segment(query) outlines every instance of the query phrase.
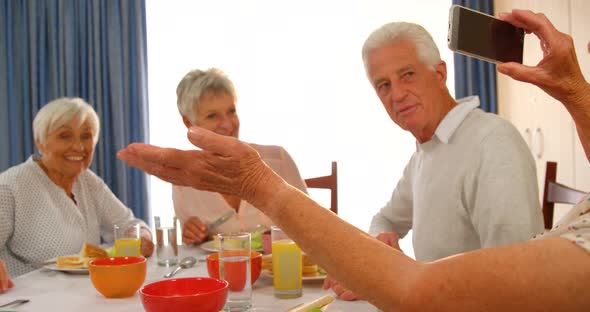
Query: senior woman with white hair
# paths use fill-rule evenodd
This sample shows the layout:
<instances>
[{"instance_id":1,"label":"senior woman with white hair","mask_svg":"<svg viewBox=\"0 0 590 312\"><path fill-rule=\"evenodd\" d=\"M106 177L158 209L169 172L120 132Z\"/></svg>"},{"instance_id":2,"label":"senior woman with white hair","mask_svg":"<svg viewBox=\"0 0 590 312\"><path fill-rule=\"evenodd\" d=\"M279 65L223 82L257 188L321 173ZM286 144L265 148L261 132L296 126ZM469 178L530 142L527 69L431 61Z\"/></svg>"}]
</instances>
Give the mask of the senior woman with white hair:
<instances>
[{"instance_id":1,"label":"senior woman with white hair","mask_svg":"<svg viewBox=\"0 0 590 312\"><path fill-rule=\"evenodd\" d=\"M30 263L40 262L58 256L78 253L84 242L100 244L101 238L108 242L113 240L114 225L141 224L141 253L145 256L151 256L153 249L152 236L146 224L135 218L131 210L124 205L98 176L88 168L93 158L94 150L99 134L99 119L93 108L80 98L59 98L48 103L39 110L33 122L34 139L41 156L32 155L26 162L10 168L0 175L0 257L7 265L0 265L0 280L6 281L4 269L14 277L35 269Z\"/></svg>"},{"instance_id":2,"label":"senior woman with white hair","mask_svg":"<svg viewBox=\"0 0 590 312\"><path fill-rule=\"evenodd\" d=\"M254 206L237 196L197 190L189 187L179 186L173 186L173 201L176 214L183 224L183 242L188 243L202 243L209 235L222 232L257 230L261 228L270 228L272 221ZM187 128L195 125L225 136L239 138L240 122L236 108L237 96L232 81L220 70L213 67L205 71L196 69L186 74L177 86L177 107L184 123ZM279 175L289 183L307 194L306 186L293 159L283 147L265 145L249 144L259 153L263 161ZM233 216L214 229L209 229L209 225L221 216L234 213Z\"/></svg>"}]
</instances>

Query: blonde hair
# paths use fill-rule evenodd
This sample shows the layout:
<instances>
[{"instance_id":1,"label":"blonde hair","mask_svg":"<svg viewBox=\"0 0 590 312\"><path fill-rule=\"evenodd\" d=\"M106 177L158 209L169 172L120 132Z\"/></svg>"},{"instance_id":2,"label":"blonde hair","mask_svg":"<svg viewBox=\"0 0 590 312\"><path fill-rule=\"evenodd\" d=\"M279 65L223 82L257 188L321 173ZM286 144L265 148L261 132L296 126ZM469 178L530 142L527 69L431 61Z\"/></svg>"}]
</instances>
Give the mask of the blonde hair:
<instances>
[{"instance_id":1,"label":"blonde hair","mask_svg":"<svg viewBox=\"0 0 590 312\"><path fill-rule=\"evenodd\" d=\"M225 93L230 95L236 103L237 97L234 86L230 79L220 70L216 68L211 68L205 71L197 69L191 71L185 75L178 85L176 90L177 96L177 106L180 114L188 119L194 125L196 121L195 116L196 109L204 95L213 94Z\"/></svg>"}]
</instances>

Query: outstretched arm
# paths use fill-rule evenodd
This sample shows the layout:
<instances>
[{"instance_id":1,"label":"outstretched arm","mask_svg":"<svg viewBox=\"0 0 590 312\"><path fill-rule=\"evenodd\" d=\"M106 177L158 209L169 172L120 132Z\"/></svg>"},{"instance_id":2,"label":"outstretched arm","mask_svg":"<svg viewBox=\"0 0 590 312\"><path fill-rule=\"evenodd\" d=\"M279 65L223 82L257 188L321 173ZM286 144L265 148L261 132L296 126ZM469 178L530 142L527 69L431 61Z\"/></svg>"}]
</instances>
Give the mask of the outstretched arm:
<instances>
[{"instance_id":1,"label":"outstretched arm","mask_svg":"<svg viewBox=\"0 0 590 312\"><path fill-rule=\"evenodd\" d=\"M189 132L189 140L204 151L184 151L160 148L143 144L132 144L117 155L127 163L172 183L236 195L246 199L259 208L299 244L301 248L345 286L385 311L544 311L548 310L583 311L590 309L590 297L585 294L590 280L590 254L564 239L556 238L478 251L454 256L430 263L419 263L366 234L320 206L303 193L286 183L264 164L256 152L235 138L221 136L193 126ZM342 237L348 238L344 244Z\"/></svg>"}]
</instances>

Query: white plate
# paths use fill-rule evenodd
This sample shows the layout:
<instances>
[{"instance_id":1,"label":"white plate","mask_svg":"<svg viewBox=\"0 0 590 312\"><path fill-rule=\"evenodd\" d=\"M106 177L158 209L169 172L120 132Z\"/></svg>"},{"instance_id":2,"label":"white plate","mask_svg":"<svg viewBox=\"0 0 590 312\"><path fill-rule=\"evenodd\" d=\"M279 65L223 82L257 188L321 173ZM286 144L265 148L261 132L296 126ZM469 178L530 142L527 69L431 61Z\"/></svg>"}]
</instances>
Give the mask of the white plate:
<instances>
[{"instance_id":1,"label":"white plate","mask_svg":"<svg viewBox=\"0 0 590 312\"><path fill-rule=\"evenodd\" d=\"M317 275L319 276L304 277L306 276L302 277L303 282L304 281L320 281L325 279L326 277L326 275ZM273 274L267 270L262 270L261 275L264 276L271 278L273 278Z\"/></svg>"},{"instance_id":2,"label":"white plate","mask_svg":"<svg viewBox=\"0 0 590 312\"><path fill-rule=\"evenodd\" d=\"M59 268L56 263L52 263L54 264L50 264L43 266L43 268L48 270L64 272L74 274L89 274L89 272L88 268Z\"/></svg>"},{"instance_id":3,"label":"white plate","mask_svg":"<svg viewBox=\"0 0 590 312\"><path fill-rule=\"evenodd\" d=\"M206 251L213 252L218 252L218 248L216 248L213 240L212 240L204 242L200 246L200 248ZM263 248L258 248L260 249L252 249L255 251L262 252L263 250Z\"/></svg>"}]
</instances>

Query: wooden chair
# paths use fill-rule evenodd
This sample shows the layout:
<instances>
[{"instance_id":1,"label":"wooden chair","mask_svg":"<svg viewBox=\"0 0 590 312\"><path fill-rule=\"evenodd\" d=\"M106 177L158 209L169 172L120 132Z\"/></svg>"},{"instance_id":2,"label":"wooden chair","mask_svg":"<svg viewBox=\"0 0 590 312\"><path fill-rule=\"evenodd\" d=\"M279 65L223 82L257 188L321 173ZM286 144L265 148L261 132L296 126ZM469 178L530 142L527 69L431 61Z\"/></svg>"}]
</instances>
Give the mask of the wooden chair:
<instances>
[{"instance_id":1,"label":"wooden chair","mask_svg":"<svg viewBox=\"0 0 590 312\"><path fill-rule=\"evenodd\" d=\"M546 167L546 174L543 199L542 210L544 221L544 225L546 229L551 229L553 225L554 203L574 204L577 204L587 193L572 188L556 182L557 162L547 162Z\"/></svg>"},{"instance_id":2,"label":"wooden chair","mask_svg":"<svg viewBox=\"0 0 590 312\"><path fill-rule=\"evenodd\" d=\"M338 212L338 208L337 173L337 162L332 160L331 167L331 175L325 176L306 179L304 180L308 188L314 188L327 189L331 190L331 205L330 210L337 214Z\"/></svg>"}]
</instances>

